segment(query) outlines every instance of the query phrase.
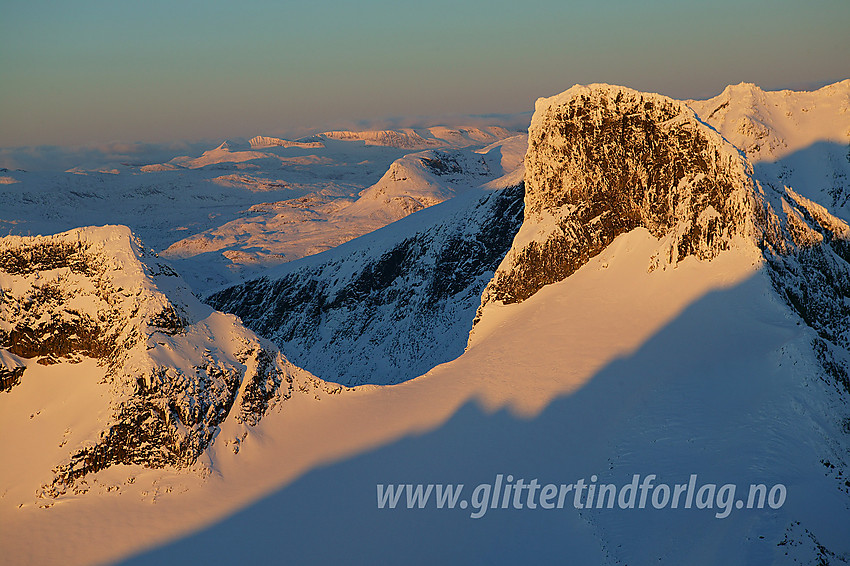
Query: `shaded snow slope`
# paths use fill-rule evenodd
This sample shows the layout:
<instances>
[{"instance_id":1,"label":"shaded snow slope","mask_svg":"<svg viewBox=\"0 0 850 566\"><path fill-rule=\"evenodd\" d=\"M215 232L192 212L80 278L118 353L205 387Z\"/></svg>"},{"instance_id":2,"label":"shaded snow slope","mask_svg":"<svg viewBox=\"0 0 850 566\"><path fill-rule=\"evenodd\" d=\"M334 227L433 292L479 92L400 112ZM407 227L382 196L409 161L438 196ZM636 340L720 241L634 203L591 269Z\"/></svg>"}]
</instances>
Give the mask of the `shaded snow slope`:
<instances>
[{"instance_id":1,"label":"shaded snow slope","mask_svg":"<svg viewBox=\"0 0 850 566\"><path fill-rule=\"evenodd\" d=\"M495 191L469 189L466 193L329 251L276 268L266 276L216 293L207 299L216 308L239 315L247 326L276 342L294 363L325 379L347 384L373 383L384 384L408 380L462 353L480 294L510 244L520 222L523 196L522 185Z\"/></svg>"}]
</instances>

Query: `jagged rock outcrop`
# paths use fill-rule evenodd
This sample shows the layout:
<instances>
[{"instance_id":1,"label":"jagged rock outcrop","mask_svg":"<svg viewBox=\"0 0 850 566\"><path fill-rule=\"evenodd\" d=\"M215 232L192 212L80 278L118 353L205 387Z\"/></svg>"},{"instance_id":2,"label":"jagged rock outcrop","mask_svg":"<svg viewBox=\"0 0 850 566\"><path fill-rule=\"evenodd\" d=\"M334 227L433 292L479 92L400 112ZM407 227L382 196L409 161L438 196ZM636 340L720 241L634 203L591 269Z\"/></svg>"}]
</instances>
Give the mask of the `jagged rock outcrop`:
<instances>
[{"instance_id":1,"label":"jagged rock outcrop","mask_svg":"<svg viewBox=\"0 0 850 566\"><path fill-rule=\"evenodd\" d=\"M820 205L786 186L761 185L744 155L694 114L686 104L661 96L608 85L577 86L560 95L538 101L530 129L526 168L525 217L513 245L482 295L481 317L487 304L497 302L507 304L526 300L545 285L563 280L608 246L619 235L643 226L659 239L659 254L650 260L648 269L675 264L690 255L706 261L735 245L749 246L764 256L765 266L778 294L818 335L811 345L825 372L840 386L850 390L850 227ZM753 91L742 84L736 90Z\"/></svg>"},{"instance_id":2,"label":"jagged rock outcrop","mask_svg":"<svg viewBox=\"0 0 850 566\"><path fill-rule=\"evenodd\" d=\"M522 218L523 189L521 185L493 191L474 189L337 248L281 266L274 274L220 291L206 300L216 308L239 315L248 327L276 342L294 363L325 379L349 385L364 383L390 384L408 380L462 353L480 295L509 246Z\"/></svg>"},{"instance_id":3,"label":"jagged rock outcrop","mask_svg":"<svg viewBox=\"0 0 850 566\"><path fill-rule=\"evenodd\" d=\"M81 228L49 237L7 237L0 240L0 347L14 356L43 364L75 363L82 357L96 358L105 369L109 411L99 436L71 449L66 461L57 463L55 480L46 493L57 494L82 476L119 463L159 467L167 465L182 467L191 465L213 440L220 424L229 417L245 425L255 425L277 401L290 397L295 379L310 380L310 376L290 364L274 347L243 327L236 317L217 312L197 300L175 272L140 244L126 227Z\"/></svg>"},{"instance_id":4,"label":"jagged rock outcrop","mask_svg":"<svg viewBox=\"0 0 850 566\"><path fill-rule=\"evenodd\" d=\"M9 391L16 385L20 383L20 380L26 369L25 363L18 357L4 349L0 348L0 392Z\"/></svg>"},{"instance_id":5,"label":"jagged rock outcrop","mask_svg":"<svg viewBox=\"0 0 850 566\"><path fill-rule=\"evenodd\" d=\"M683 103L664 97L606 85L577 86L556 97L538 100L529 132L529 147L526 159L526 205L524 222L512 248L485 292L484 302L497 301L509 303L525 300L545 285L564 279L610 244L619 235L640 227L647 228L655 237L668 237L667 259L674 263L691 254L708 260L727 248L735 237L753 235L754 187L743 158L719 134L698 120L693 111Z\"/></svg>"}]
</instances>

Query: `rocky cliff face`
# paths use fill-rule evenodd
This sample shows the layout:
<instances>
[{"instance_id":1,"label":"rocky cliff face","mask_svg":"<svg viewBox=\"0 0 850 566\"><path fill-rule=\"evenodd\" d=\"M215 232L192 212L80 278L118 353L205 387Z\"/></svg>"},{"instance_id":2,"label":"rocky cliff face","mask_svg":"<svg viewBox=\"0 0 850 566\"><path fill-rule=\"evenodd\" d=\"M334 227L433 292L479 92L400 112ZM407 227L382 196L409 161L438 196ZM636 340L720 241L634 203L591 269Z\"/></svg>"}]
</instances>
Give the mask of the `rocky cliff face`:
<instances>
[{"instance_id":1,"label":"rocky cliff face","mask_svg":"<svg viewBox=\"0 0 850 566\"><path fill-rule=\"evenodd\" d=\"M850 230L846 222L790 187L759 182L744 154L704 123L683 103L661 96L608 85L577 86L556 97L539 100L529 133L524 221L510 249L482 296L481 317L488 303L515 303L529 298L543 286L563 280L608 246L619 235L642 226L659 239L658 253L648 261L648 270L677 263L690 255L707 261L733 246L749 246L763 256L764 264L779 295L817 334L811 345L826 375L840 387L850 393Z\"/></svg>"},{"instance_id":2,"label":"rocky cliff face","mask_svg":"<svg viewBox=\"0 0 850 566\"><path fill-rule=\"evenodd\" d=\"M658 238L667 238L666 260L674 263L691 254L708 260L729 247L735 237L753 234L754 187L742 157L712 129L699 121L690 107L668 98L605 85L586 87L578 86L556 97L539 100L529 132L529 147L526 159L526 205L524 222L511 250L485 292L484 301L518 302L526 299L546 284L562 280L610 244L617 236L642 226Z\"/></svg>"},{"instance_id":3,"label":"rocky cliff face","mask_svg":"<svg viewBox=\"0 0 850 566\"><path fill-rule=\"evenodd\" d=\"M46 489L49 494L60 493L83 475L120 463L159 467L167 465L189 467L211 443L220 424L229 417L246 426L255 425L275 403L290 396L295 379L310 380L309 376L285 360L274 347L243 327L235 317L216 312L199 302L171 269L142 247L126 227L81 228L49 237L7 237L0 240L0 344L4 365L4 386L14 397L15 386L28 378L19 362L44 364L73 363L84 357L96 358L107 373L103 386L110 410L99 435L72 449L65 462L57 462L55 482Z\"/></svg>"},{"instance_id":4,"label":"rocky cliff face","mask_svg":"<svg viewBox=\"0 0 850 566\"><path fill-rule=\"evenodd\" d=\"M798 317L800 342L788 342L800 359L800 390L794 393L794 415L825 424L823 429L801 425L808 431L819 430L807 438L832 481L832 495L846 504L848 463L850 459L850 361L850 226L840 217L842 201L833 193L802 182L813 175L795 175L801 186L789 187L791 177L759 177L745 155L764 157L794 145L771 130L769 135L755 134L753 114L739 122L746 155L702 121L684 104L663 97L605 85L573 88L559 96L539 101L529 134L524 221L511 248L483 295L478 317L485 320L497 305L525 301L546 285L562 281L607 247L616 236L643 227L659 240L653 257L646 257L648 271L673 268L686 258L710 261L734 247L763 270L754 276L769 296L771 283L778 302L784 302ZM796 519L776 546L811 547L814 535ZM739 104L732 89L713 115L718 116ZM825 564L834 553L816 542L819 560ZM802 193L821 195L832 211ZM829 386L808 388L812 378L824 380ZM761 104L757 96L744 101L746 108ZM622 281L623 290L632 282Z\"/></svg>"},{"instance_id":5,"label":"rocky cliff face","mask_svg":"<svg viewBox=\"0 0 850 566\"><path fill-rule=\"evenodd\" d=\"M0 392L9 391L16 385L20 384L20 379L26 369L26 363L18 357L4 349L0 349Z\"/></svg>"},{"instance_id":6,"label":"rocky cliff face","mask_svg":"<svg viewBox=\"0 0 850 566\"><path fill-rule=\"evenodd\" d=\"M281 266L274 274L218 292L207 300L216 308L239 315L247 326L276 342L293 362L325 379L349 385L364 383L390 384L405 381L461 354L483 289L506 252L522 219L523 191L522 185L491 191L473 189L442 204L421 211L394 224L323 253Z\"/></svg>"}]
</instances>

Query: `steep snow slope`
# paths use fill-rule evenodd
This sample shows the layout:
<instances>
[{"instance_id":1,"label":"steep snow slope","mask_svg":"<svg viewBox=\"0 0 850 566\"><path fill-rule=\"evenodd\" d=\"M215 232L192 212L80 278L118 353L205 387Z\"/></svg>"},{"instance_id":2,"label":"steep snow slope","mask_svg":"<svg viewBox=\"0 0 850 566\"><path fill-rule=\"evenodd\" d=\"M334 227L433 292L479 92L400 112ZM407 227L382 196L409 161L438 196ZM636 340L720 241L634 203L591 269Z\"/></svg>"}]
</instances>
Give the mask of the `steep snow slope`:
<instances>
[{"instance_id":1,"label":"steep snow slope","mask_svg":"<svg viewBox=\"0 0 850 566\"><path fill-rule=\"evenodd\" d=\"M234 316L219 313L200 303L176 273L140 244L124 226L83 228L49 237L7 237L0 240L0 345L4 367L25 365L6 386L0 405L2 417L2 485L13 487L14 498L31 497L40 480L44 496L57 496L69 489L84 490L84 476L118 464L154 467L173 466L179 468L192 466L230 419L229 434L241 435L258 422L274 404L291 396L295 382L310 383L313 378L281 357L275 348L242 326ZM39 416L31 423L24 418L32 413ZM55 459L44 465L44 454ZM74 401L64 408L66 396Z\"/></svg>"},{"instance_id":2,"label":"steep snow slope","mask_svg":"<svg viewBox=\"0 0 850 566\"><path fill-rule=\"evenodd\" d=\"M767 275L757 267L759 254L739 248L724 252L709 263L689 256L674 269L646 271L646 262L663 244L642 228L618 237L612 245L566 280L548 286L522 303L499 307L480 322L468 351L461 357L401 386L362 389L315 404L293 398L285 411L267 416L242 446L240 459L186 494L162 494L152 506L126 486L89 504L78 497L48 510L0 508L0 541L13 564L28 560L68 564L117 559L139 551L138 563L179 563L191 560L222 564L241 559L276 560L284 550L290 560L357 563L398 558L418 564L469 559L503 564L525 559L602 564L634 563L689 564L815 563L818 557L847 553L846 499L840 478L823 463L847 460L837 443L848 409L837 401L835 385L821 379L817 361L806 351L813 333L776 298ZM464 483L466 499L478 483L492 483L497 473L558 484L598 475L599 483L628 484L634 475L653 473L657 483L687 483L690 474L698 474L700 483L786 484L789 498L779 510L733 510L727 519L714 518L719 509L573 509L571 496L565 509L490 509L482 519L470 519L472 507L437 510L433 502L425 509L376 509L375 483ZM207 522L260 495L263 499L209 527ZM185 535L184 539L151 551L150 544ZM25 544L36 535L45 545Z\"/></svg>"},{"instance_id":3,"label":"steep snow slope","mask_svg":"<svg viewBox=\"0 0 850 566\"><path fill-rule=\"evenodd\" d=\"M365 383L387 384L408 380L462 353L480 294L508 247L520 223L523 194L522 185L491 191L469 189L461 195L329 251L281 266L264 277L214 293L207 301L219 309L239 315L247 326L276 342L294 363L325 379L351 385Z\"/></svg>"}]
</instances>

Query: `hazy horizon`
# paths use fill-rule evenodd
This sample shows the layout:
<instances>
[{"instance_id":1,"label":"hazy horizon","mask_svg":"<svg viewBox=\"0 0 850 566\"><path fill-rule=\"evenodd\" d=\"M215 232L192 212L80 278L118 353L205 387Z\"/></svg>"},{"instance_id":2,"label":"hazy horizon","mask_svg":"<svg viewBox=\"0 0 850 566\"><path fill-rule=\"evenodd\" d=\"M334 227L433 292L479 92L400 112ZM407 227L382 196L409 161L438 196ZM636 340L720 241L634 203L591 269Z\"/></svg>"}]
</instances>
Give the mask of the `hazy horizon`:
<instances>
[{"instance_id":1,"label":"hazy horizon","mask_svg":"<svg viewBox=\"0 0 850 566\"><path fill-rule=\"evenodd\" d=\"M401 117L529 113L537 97L554 95L577 83L608 82L682 98L708 98L732 83L753 82L767 90L813 87L850 77L843 53L850 52L850 38L844 29L850 18L850 4L836 0L819 0L805 6L787 2L719 2L708 5L673 2L647 4L622 0L601 6L587 2L434 2L426 6L374 1L354 5L328 1L293 5L261 1L233 4L222 2L146 3L143 8L91 0L70 4L13 1L6 3L0 30L0 121L0 147L87 146L119 141L148 143L304 132L342 124L370 124Z\"/></svg>"}]
</instances>

